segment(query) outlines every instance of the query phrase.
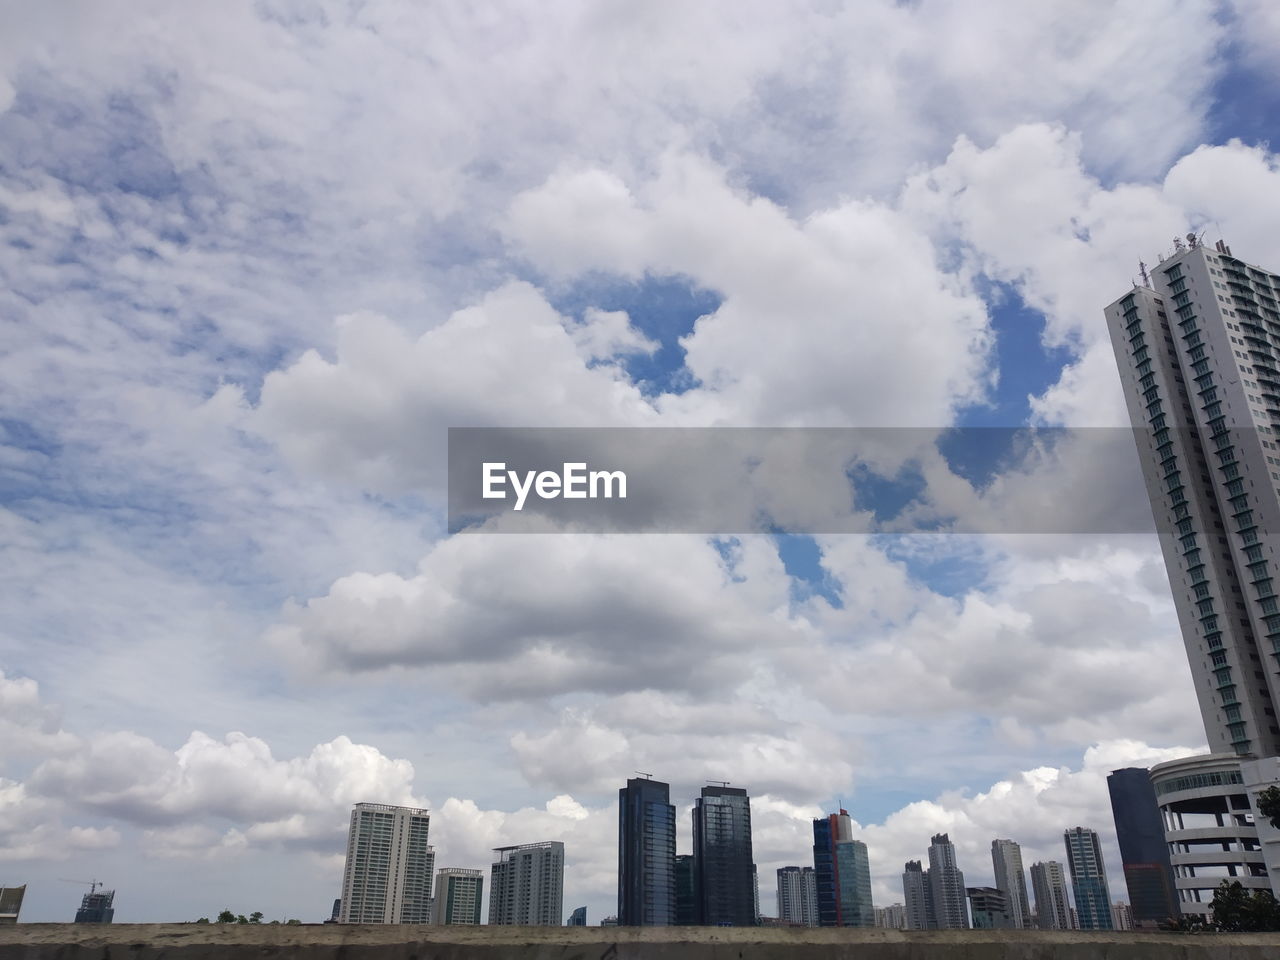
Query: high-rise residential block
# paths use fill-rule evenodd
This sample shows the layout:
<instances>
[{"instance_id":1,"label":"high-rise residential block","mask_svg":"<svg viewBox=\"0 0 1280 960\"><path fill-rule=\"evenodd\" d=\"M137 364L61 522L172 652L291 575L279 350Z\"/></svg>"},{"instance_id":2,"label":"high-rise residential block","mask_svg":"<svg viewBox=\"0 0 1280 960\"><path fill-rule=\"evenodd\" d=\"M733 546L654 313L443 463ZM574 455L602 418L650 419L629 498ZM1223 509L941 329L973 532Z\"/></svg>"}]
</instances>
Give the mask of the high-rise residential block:
<instances>
[{"instance_id":1,"label":"high-rise residential block","mask_svg":"<svg viewBox=\"0 0 1280 960\"><path fill-rule=\"evenodd\" d=\"M929 892L938 929L964 929L969 927L966 905L966 890L962 871L958 868L954 845L950 842L948 834L933 835L929 852Z\"/></svg>"},{"instance_id":2,"label":"high-rise residential block","mask_svg":"<svg viewBox=\"0 0 1280 960\"><path fill-rule=\"evenodd\" d=\"M560 926L562 916L564 865L564 844L559 841L547 841L494 849L499 859L491 865L489 923L497 925Z\"/></svg>"},{"instance_id":3,"label":"high-rise residential block","mask_svg":"<svg viewBox=\"0 0 1280 960\"><path fill-rule=\"evenodd\" d=\"M1150 777L1158 801L1166 840L1169 845L1181 912L1185 915L1206 916L1218 884L1225 878L1239 881L1249 892L1271 888L1249 794L1244 784L1241 758L1231 753L1195 756L1158 764L1150 769Z\"/></svg>"},{"instance_id":4,"label":"high-rise residential block","mask_svg":"<svg viewBox=\"0 0 1280 960\"><path fill-rule=\"evenodd\" d=\"M1112 772L1107 781L1133 921L1140 927L1158 928L1163 921L1180 916L1180 911L1169 851L1158 801L1147 768L1124 768Z\"/></svg>"},{"instance_id":5,"label":"high-rise residential block","mask_svg":"<svg viewBox=\"0 0 1280 960\"><path fill-rule=\"evenodd\" d=\"M866 844L853 838L852 820L842 808L839 812L813 821L814 844L813 849L815 885L819 926L854 926L869 927L874 925L874 908L872 903L869 858Z\"/></svg>"},{"instance_id":6,"label":"high-rise residential block","mask_svg":"<svg viewBox=\"0 0 1280 960\"><path fill-rule=\"evenodd\" d=\"M882 908L875 908L875 926L890 929L908 929L905 906L895 903Z\"/></svg>"},{"instance_id":7,"label":"high-rise residential block","mask_svg":"<svg viewBox=\"0 0 1280 960\"><path fill-rule=\"evenodd\" d=\"M1280 276L1235 258L1221 241L1211 250L1190 235L1137 286L1104 309L1145 478L1208 741L1212 753L1280 755L1280 670L1280 582L1275 551L1280 530Z\"/></svg>"},{"instance_id":8,"label":"high-rise residential block","mask_svg":"<svg viewBox=\"0 0 1280 960\"><path fill-rule=\"evenodd\" d=\"M1131 930L1135 929L1135 919L1129 904L1123 901L1119 901L1112 904L1112 910L1113 926L1115 930Z\"/></svg>"},{"instance_id":9,"label":"high-rise residential block","mask_svg":"<svg viewBox=\"0 0 1280 960\"><path fill-rule=\"evenodd\" d=\"M669 801L669 784L642 777L628 780L626 787L619 790L618 924L626 926L669 926L676 922L675 860L676 856L675 808Z\"/></svg>"},{"instance_id":10,"label":"high-rise residential block","mask_svg":"<svg viewBox=\"0 0 1280 960\"><path fill-rule=\"evenodd\" d=\"M1030 869L1032 889L1035 898L1036 926L1041 929L1073 930L1072 915L1063 866L1055 860L1034 863Z\"/></svg>"},{"instance_id":11,"label":"high-rise residential block","mask_svg":"<svg viewBox=\"0 0 1280 960\"><path fill-rule=\"evenodd\" d=\"M1030 908L1020 846L1014 840L996 839L991 842L995 886L1006 894L1009 925L1017 930L1030 927Z\"/></svg>"},{"instance_id":12,"label":"high-rise residential block","mask_svg":"<svg viewBox=\"0 0 1280 960\"><path fill-rule=\"evenodd\" d=\"M928 870L922 869L921 861L906 861L903 876L903 887L907 929L918 930L933 929L937 926L930 889Z\"/></svg>"},{"instance_id":13,"label":"high-rise residential block","mask_svg":"<svg viewBox=\"0 0 1280 960\"><path fill-rule=\"evenodd\" d=\"M1112 930L1111 902L1104 861L1098 834L1091 829L1078 827L1064 831L1064 840L1080 930Z\"/></svg>"},{"instance_id":14,"label":"high-rise residential block","mask_svg":"<svg viewBox=\"0 0 1280 960\"><path fill-rule=\"evenodd\" d=\"M704 786L693 807L693 848L696 894L699 912L698 923L713 926L754 926L756 921L750 803L746 789L723 786Z\"/></svg>"},{"instance_id":15,"label":"high-rise residential block","mask_svg":"<svg viewBox=\"0 0 1280 960\"><path fill-rule=\"evenodd\" d=\"M339 919L342 923L425 923L430 921L434 851L428 843L429 813L426 809L374 803L358 803L352 811L350 822Z\"/></svg>"},{"instance_id":16,"label":"high-rise residential block","mask_svg":"<svg viewBox=\"0 0 1280 960\"><path fill-rule=\"evenodd\" d=\"M777 869L777 907L779 920L786 923L803 926L819 926L814 867L786 866Z\"/></svg>"},{"instance_id":17,"label":"high-rise residential block","mask_svg":"<svg viewBox=\"0 0 1280 960\"><path fill-rule=\"evenodd\" d=\"M435 881L435 903L431 922L438 925L479 925L481 921L481 905L483 901L483 872L478 869L445 867L438 870Z\"/></svg>"}]
</instances>

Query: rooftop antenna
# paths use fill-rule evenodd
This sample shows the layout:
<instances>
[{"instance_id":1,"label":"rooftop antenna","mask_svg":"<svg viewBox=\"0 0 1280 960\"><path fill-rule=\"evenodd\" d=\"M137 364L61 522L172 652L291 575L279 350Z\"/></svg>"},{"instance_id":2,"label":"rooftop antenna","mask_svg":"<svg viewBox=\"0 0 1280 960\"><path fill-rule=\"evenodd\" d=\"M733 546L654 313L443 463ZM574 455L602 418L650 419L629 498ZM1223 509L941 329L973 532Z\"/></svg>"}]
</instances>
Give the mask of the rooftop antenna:
<instances>
[{"instance_id":1,"label":"rooftop antenna","mask_svg":"<svg viewBox=\"0 0 1280 960\"><path fill-rule=\"evenodd\" d=\"M636 775L648 779L652 779L653 774L639 771L635 771Z\"/></svg>"},{"instance_id":2,"label":"rooftop antenna","mask_svg":"<svg viewBox=\"0 0 1280 960\"><path fill-rule=\"evenodd\" d=\"M1184 252L1184 240L1180 237L1175 237L1173 240L1175 255Z\"/></svg>"},{"instance_id":3,"label":"rooftop antenna","mask_svg":"<svg viewBox=\"0 0 1280 960\"><path fill-rule=\"evenodd\" d=\"M1140 260L1139 263L1141 278L1142 276L1143 286L1150 287L1150 281L1147 266L1144 262Z\"/></svg>"},{"instance_id":4,"label":"rooftop antenna","mask_svg":"<svg viewBox=\"0 0 1280 960\"><path fill-rule=\"evenodd\" d=\"M1186 235L1186 240L1190 249L1195 250L1199 244L1199 239L1194 232L1188 232Z\"/></svg>"}]
</instances>

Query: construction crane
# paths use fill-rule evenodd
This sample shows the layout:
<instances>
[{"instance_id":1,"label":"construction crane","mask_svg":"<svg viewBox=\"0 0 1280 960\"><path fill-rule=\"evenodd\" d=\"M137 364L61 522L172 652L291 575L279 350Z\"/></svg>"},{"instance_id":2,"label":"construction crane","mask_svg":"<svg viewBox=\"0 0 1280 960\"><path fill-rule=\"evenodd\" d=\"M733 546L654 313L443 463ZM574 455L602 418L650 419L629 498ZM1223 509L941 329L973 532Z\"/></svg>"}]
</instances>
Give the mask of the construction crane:
<instances>
[{"instance_id":1,"label":"construction crane","mask_svg":"<svg viewBox=\"0 0 1280 960\"><path fill-rule=\"evenodd\" d=\"M93 880L87 881L64 878L56 878L61 882L65 882L77 884L90 884L90 894L95 893L97 888L106 886L104 882Z\"/></svg>"}]
</instances>

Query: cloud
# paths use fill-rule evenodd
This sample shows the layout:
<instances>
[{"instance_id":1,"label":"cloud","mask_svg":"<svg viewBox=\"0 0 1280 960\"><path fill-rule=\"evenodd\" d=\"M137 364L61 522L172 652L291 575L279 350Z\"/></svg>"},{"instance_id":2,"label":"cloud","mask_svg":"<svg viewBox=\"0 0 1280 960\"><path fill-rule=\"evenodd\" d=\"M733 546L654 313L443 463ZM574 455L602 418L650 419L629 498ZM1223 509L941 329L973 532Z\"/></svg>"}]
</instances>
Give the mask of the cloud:
<instances>
[{"instance_id":1,"label":"cloud","mask_svg":"<svg viewBox=\"0 0 1280 960\"><path fill-rule=\"evenodd\" d=\"M58 799L78 808L161 831L150 835L152 843L171 836L183 847L198 847L196 840L213 838L210 831L172 832L180 821L191 828L218 819L237 824L234 846L253 841L322 849L331 846L345 824L344 809L369 797L392 803L412 803L413 766L407 761L387 758L375 748L353 743L344 736L314 747L308 755L277 761L263 740L232 732L219 742L197 731L175 752L133 732L121 731L89 737L81 751L69 757L47 760L32 772L26 786L37 795Z\"/></svg>"},{"instance_id":2,"label":"cloud","mask_svg":"<svg viewBox=\"0 0 1280 960\"><path fill-rule=\"evenodd\" d=\"M253 425L294 461L320 474L337 475L367 488L438 493L443 483L443 443L447 427L526 424L566 426L639 425L652 418L652 411L635 386L615 366L588 367L581 351L644 345L617 320L595 312L571 330L536 289L515 281L487 294L478 304L458 312L413 342L389 320L364 314L340 320L336 361L330 362L311 350L286 369L267 376Z\"/></svg>"},{"instance_id":3,"label":"cloud","mask_svg":"<svg viewBox=\"0 0 1280 960\"><path fill-rule=\"evenodd\" d=\"M452 686L479 698L546 697L573 691L617 692L649 688L711 691L742 680L759 653L790 642L803 626L789 623L785 613L787 582L776 555L770 557L763 543L748 543L731 563L703 538L659 535L640 537L544 534L498 536L478 534L442 540L421 562L416 576L356 573L336 581L325 596L288 606L267 639L298 665L315 664L326 669L366 671L408 666L444 668ZM738 561L756 575L749 584L738 579Z\"/></svg>"}]
</instances>

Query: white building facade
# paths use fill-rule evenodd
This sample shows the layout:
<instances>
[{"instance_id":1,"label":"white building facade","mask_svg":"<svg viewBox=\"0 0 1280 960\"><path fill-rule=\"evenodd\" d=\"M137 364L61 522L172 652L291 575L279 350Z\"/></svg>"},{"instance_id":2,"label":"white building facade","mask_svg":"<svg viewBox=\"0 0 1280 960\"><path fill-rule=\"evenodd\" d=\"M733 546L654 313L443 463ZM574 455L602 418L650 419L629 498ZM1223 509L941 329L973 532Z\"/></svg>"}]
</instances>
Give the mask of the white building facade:
<instances>
[{"instance_id":1,"label":"white building facade","mask_svg":"<svg viewBox=\"0 0 1280 960\"><path fill-rule=\"evenodd\" d=\"M1249 796L1243 782L1240 759L1233 754L1211 754L1170 761L1152 767L1150 773L1164 823L1182 914L1207 916L1216 887L1224 880L1238 880L1247 890L1271 889Z\"/></svg>"},{"instance_id":2,"label":"white building facade","mask_svg":"<svg viewBox=\"0 0 1280 960\"><path fill-rule=\"evenodd\" d=\"M992 843L992 856L995 887L1004 892L1008 900L1008 916L1012 928L1022 929L1030 926L1030 909L1025 874L1022 861L1020 846L1015 841L1006 839L994 839Z\"/></svg>"},{"instance_id":3,"label":"white building facade","mask_svg":"<svg viewBox=\"0 0 1280 960\"><path fill-rule=\"evenodd\" d=\"M351 813L339 917L342 923L425 923L430 921L434 851L428 843L429 813L426 809L373 803L359 803Z\"/></svg>"},{"instance_id":4,"label":"white building facade","mask_svg":"<svg viewBox=\"0 0 1280 960\"><path fill-rule=\"evenodd\" d=\"M1277 552L1280 518L1280 276L1236 259L1221 241L1211 250L1189 236L1135 288L1104 309L1127 403L1211 753L1264 756L1280 755L1280 671L1280 582Z\"/></svg>"},{"instance_id":5,"label":"white building facade","mask_svg":"<svg viewBox=\"0 0 1280 960\"><path fill-rule=\"evenodd\" d=\"M494 849L499 858L491 866L488 924L540 926L559 926L563 921L564 844L559 841L547 841Z\"/></svg>"}]
</instances>

